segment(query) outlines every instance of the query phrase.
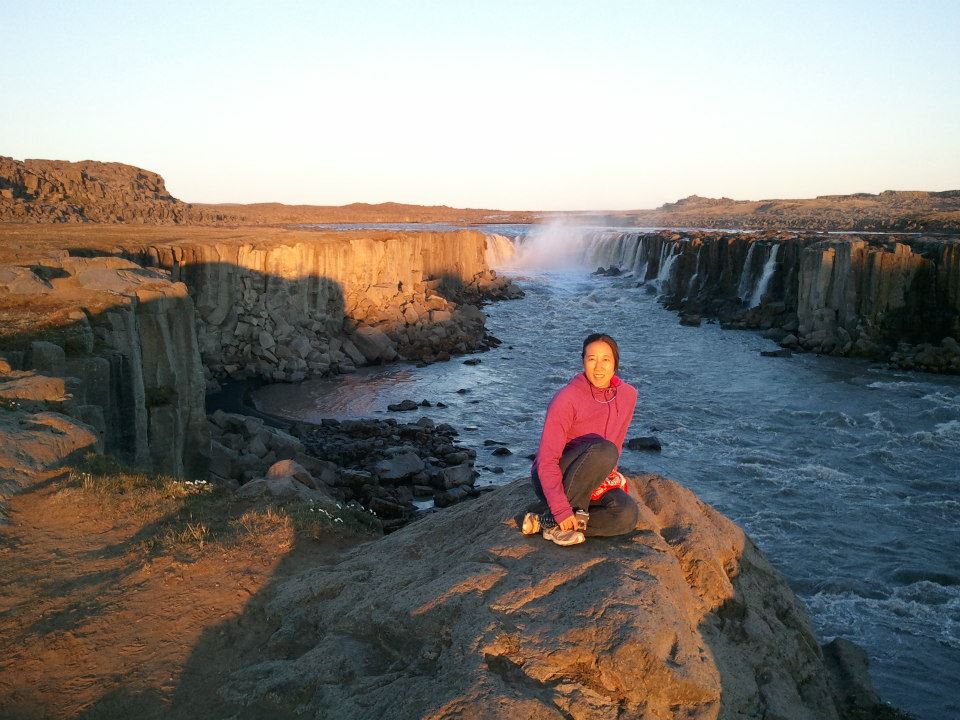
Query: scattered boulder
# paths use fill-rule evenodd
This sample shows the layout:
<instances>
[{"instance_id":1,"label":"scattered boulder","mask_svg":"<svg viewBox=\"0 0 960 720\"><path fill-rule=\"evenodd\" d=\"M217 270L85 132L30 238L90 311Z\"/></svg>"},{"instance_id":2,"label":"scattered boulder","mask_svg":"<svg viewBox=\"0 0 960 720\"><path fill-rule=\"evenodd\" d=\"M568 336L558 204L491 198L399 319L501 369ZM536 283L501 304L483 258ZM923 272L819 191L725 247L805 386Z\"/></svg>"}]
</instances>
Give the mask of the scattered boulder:
<instances>
[{"instance_id":1,"label":"scattered boulder","mask_svg":"<svg viewBox=\"0 0 960 720\"><path fill-rule=\"evenodd\" d=\"M628 449L636 451L649 451L660 452L662 448L660 440L654 436L643 436L629 439L625 444Z\"/></svg>"},{"instance_id":2,"label":"scattered boulder","mask_svg":"<svg viewBox=\"0 0 960 720\"><path fill-rule=\"evenodd\" d=\"M396 454L389 458L379 461L375 466L375 472L383 481L394 482L402 480L422 471L425 467L425 463L416 453L407 451Z\"/></svg>"},{"instance_id":3,"label":"scattered boulder","mask_svg":"<svg viewBox=\"0 0 960 720\"><path fill-rule=\"evenodd\" d=\"M444 468L441 473L443 480L444 487L448 490L455 487L464 486L471 486L475 483L476 474L472 466L465 464Z\"/></svg>"},{"instance_id":4,"label":"scattered boulder","mask_svg":"<svg viewBox=\"0 0 960 720\"><path fill-rule=\"evenodd\" d=\"M315 481L311 474L302 466L292 459L285 459L277 462L270 466L266 474L266 479L284 477L290 477L308 487L316 487Z\"/></svg>"},{"instance_id":5,"label":"scattered boulder","mask_svg":"<svg viewBox=\"0 0 960 720\"><path fill-rule=\"evenodd\" d=\"M409 399L405 399L399 403L393 404L388 404L387 409L393 412L405 412L417 410L420 406L419 404L414 401Z\"/></svg>"}]
</instances>

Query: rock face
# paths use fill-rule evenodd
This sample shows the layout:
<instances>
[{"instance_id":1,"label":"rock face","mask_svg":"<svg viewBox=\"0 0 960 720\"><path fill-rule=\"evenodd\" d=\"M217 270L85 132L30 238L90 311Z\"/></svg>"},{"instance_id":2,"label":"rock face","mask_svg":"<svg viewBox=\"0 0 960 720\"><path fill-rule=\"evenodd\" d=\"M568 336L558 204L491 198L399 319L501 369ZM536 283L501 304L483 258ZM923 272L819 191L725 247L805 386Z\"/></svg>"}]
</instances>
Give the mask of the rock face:
<instances>
[{"instance_id":1,"label":"rock face","mask_svg":"<svg viewBox=\"0 0 960 720\"><path fill-rule=\"evenodd\" d=\"M957 238L924 238L901 236L884 239L787 233L751 234L695 232L625 233L605 232L587 238L580 260L587 268L604 263L630 272L660 294L666 306L679 311L686 324L696 324L700 316L717 317L730 328L758 328L787 348L888 360L900 367L950 373L960 372L960 245Z\"/></svg>"},{"instance_id":2,"label":"rock face","mask_svg":"<svg viewBox=\"0 0 960 720\"><path fill-rule=\"evenodd\" d=\"M108 222L162 224L217 222L230 219L226 213L195 208L174 198L166 190L163 178L154 172L123 164L90 161L72 162L46 160L18 161L8 157L0 157L0 222L34 222L45 223Z\"/></svg>"},{"instance_id":3,"label":"rock face","mask_svg":"<svg viewBox=\"0 0 960 720\"><path fill-rule=\"evenodd\" d=\"M214 378L260 377L272 381L299 381L308 375L347 371L359 365L392 361L398 357L429 360L483 348L488 341L478 304L485 300L519 296L518 288L489 270L485 258L487 239L476 230L444 233L414 233L346 234L290 244L214 243L178 244L123 248L119 252L143 265L164 268L189 287L199 314L198 334L204 363Z\"/></svg>"},{"instance_id":4,"label":"rock face","mask_svg":"<svg viewBox=\"0 0 960 720\"><path fill-rule=\"evenodd\" d=\"M534 496L522 480L472 503L421 520L369 546L361 546L338 565L319 568L284 582L269 609L279 624L260 662L233 674L220 691L225 701L285 717L348 718L627 718L781 718L785 720L828 720L839 717L824 659L800 603L740 529L677 484L653 475L632 480L632 492L645 503L638 533L622 538L598 540L563 549L538 537L521 537L514 518Z\"/></svg>"},{"instance_id":5,"label":"rock face","mask_svg":"<svg viewBox=\"0 0 960 720\"><path fill-rule=\"evenodd\" d=\"M28 312L41 299L47 309L37 321L55 319L53 325L3 337L5 346L24 348L3 351L10 361L10 371L0 375L0 397L33 411L50 407L90 424L97 431L101 448L140 468L179 476L204 474L209 437L204 408L204 379L196 338L194 306L183 283L172 283L163 271L142 268L121 258L75 258L64 255L57 261L46 259L43 266L27 269L43 283L24 283L9 291L8 298L21 306L20 314ZM36 333L45 334L54 340L33 338Z\"/></svg>"}]
</instances>

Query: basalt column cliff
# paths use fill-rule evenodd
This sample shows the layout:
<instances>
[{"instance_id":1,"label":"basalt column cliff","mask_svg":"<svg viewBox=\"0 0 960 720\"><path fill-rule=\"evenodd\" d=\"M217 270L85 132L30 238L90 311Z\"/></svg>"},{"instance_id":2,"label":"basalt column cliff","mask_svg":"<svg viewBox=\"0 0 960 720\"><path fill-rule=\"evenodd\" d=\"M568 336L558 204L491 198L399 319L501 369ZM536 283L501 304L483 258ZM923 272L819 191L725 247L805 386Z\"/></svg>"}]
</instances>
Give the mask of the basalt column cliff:
<instances>
[{"instance_id":1,"label":"basalt column cliff","mask_svg":"<svg viewBox=\"0 0 960 720\"><path fill-rule=\"evenodd\" d=\"M699 324L701 315L718 318L729 328L759 328L786 348L886 360L903 368L952 373L960 373L960 241L954 238L903 236L883 238L786 233L756 234L666 231L658 233L597 232L586 239L580 259L589 266L612 266L604 273L631 273L656 291L667 306L681 312L684 323Z\"/></svg>"}]
</instances>

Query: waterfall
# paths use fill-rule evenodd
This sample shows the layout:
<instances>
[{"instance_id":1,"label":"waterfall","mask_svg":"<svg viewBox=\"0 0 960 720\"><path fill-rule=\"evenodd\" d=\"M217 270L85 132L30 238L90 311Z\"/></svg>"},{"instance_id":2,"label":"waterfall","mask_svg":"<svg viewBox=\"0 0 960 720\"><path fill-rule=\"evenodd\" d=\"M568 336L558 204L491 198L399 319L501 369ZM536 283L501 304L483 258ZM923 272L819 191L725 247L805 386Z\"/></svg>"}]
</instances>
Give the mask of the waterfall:
<instances>
[{"instance_id":1,"label":"waterfall","mask_svg":"<svg viewBox=\"0 0 960 720\"><path fill-rule=\"evenodd\" d=\"M659 292L663 292L665 283L669 282L671 270L676 260L681 254L679 249L674 253L673 246L665 243L663 248L665 252L669 251L670 253L665 262L661 261L661 263L655 283ZM664 254L662 251L661 256Z\"/></svg>"},{"instance_id":2,"label":"waterfall","mask_svg":"<svg viewBox=\"0 0 960 720\"><path fill-rule=\"evenodd\" d=\"M514 244L507 237L497 234L486 235L486 246L485 257L488 268L500 268L511 264L515 261L516 251Z\"/></svg>"},{"instance_id":3,"label":"waterfall","mask_svg":"<svg viewBox=\"0 0 960 720\"><path fill-rule=\"evenodd\" d=\"M632 266L635 277L644 282L649 262L649 245L648 238L638 238L637 243L637 252Z\"/></svg>"},{"instance_id":4,"label":"waterfall","mask_svg":"<svg viewBox=\"0 0 960 720\"><path fill-rule=\"evenodd\" d=\"M628 272L633 271L636 265L641 244L639 241L638 234L634 233L627 236L628 240L624 257L624 269Z\"/></svg>"},{"instance_id":5,"label":"waterfall","mask_svg":"<svg viewBox=\"0 0 960 720\"><path fill-rule=\"evenodd\" d=\"M740 276L737 295L742 301L746 302L748 298L747 294L750 284L751 263L754 251L758 244L757 242L751 242L749 248Z\"/></svg>"},{"instance_id":6,"label":"waterfall","mask_svg":"<svg viewBox=\"0 0 960 720\"><path fill-rule=\"evenodd\" d=\"M694 274L692 276L687 286L685 299L692 297L697 288L697 282L700 276L701 260L703 252L704 246L702 243L698 248Z\"/></svg>"},{"instance_id":7,"label":"waterfall","mask_svg":"<svg viewBox=\"0 0 960 720\"><path fill-rule=\"evenodd\" d=\"M544 225L533 227L518 248L515 264L521 267L546 268L560 268L581 266L589 262L591 251L596 247L597 233L591 233L582 226L570 225L561 220L556 220Z\"/></svg>"},{"instance_id":8,"label":"waterfall","mask_svg":"<svg viewBox=\"0 0 960 720\"><path fill-rule=\"evenodd\" d=\"M762 274L756 286L751 295L750 309L756 307L760 304L775 270L775 263L780 245L775 243L764 266Z\"/></svg>"}]
</instances>

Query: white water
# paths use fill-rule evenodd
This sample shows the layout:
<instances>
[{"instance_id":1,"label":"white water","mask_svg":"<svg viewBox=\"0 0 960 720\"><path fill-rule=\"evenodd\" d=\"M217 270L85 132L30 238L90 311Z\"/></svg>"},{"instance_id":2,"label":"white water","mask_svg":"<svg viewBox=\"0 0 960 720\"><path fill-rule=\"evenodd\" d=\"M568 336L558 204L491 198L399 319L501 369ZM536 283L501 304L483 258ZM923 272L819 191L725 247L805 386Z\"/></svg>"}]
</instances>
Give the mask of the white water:
<instances>
[{"instance_id":1,"label":"white water","mask_svg":"<svg viewBox=\"0 0 960 720\"><path fill-rule=\"evenodd\" d=\"M762 274L750 297L750 309L759 306L770 282L775 270L776 257L780 248L780 244L774 244L772 249L764 266Z\"/></svg>"},{"instance_id":2,"label":"white water","mask_svg":"<svg viewBox=\"0 0 960 720\"><path fill-rule=\"evenodd\" d=\"M738 297L742 300L746 301L750 282L750 271L752 258L755 250L759 243L753 241L750 245L741 273L738 286Z\"/></svg>"},{"instance_id":3,"label":"white water","mask_svg":"<svg viewBox=\"0 0 960 720\"><path fill-rule=\"evenodd\" d=\"M503 235L494 233L495 234L488 234L486 238L487 245L485 255L486 262L489 268L498 269L507 266L515 265L516 259L516 251L514 243L508 238Z\"/></svg>"},{"instance_id":4,"label":"white water","mask_svg":"<svg viewBox=\"0 0 960 720\"><path fill-rule=\"evenodd\" d=\"M680 254L679 250L675 250L673 243L664 245L664 251L669 253L664 264L662 261L655 283L657 289L661 292L665 290L665 285L670 281L671 272L676 260Z\"/></svg>"}]
</instances>

